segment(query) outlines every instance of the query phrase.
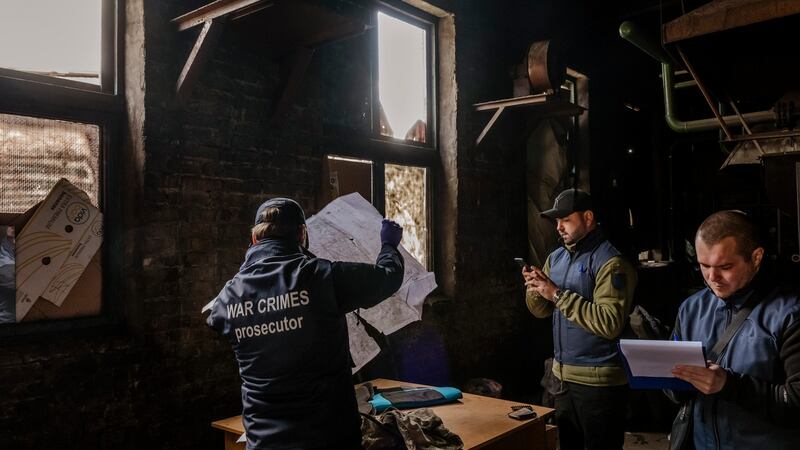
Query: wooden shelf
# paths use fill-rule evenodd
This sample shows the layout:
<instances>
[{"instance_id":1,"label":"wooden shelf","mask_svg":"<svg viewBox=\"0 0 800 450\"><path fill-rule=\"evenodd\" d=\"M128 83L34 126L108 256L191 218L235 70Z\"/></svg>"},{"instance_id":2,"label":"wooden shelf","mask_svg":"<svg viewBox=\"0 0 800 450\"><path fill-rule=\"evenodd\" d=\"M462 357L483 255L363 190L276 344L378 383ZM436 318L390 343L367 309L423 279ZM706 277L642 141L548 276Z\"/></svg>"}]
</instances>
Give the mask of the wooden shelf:
<instances>
[{"instance_id":1,"label":"wooden shelf","mask_svg":"<svg viewBox=\"0 0 800 450\"><path fill-rule=\"evenodd\" d=\"M549 117L560 116L577 116L583 113L586 108L567 101L561 95L543 94L536 94L527 96L504 99L473 104L475 111L495 111L492 117L483 129L476 141L476 145L480 144L486 136L492 127L506 109L523 110L529 114L536 114Z\"/></svg>"}]
</instances>

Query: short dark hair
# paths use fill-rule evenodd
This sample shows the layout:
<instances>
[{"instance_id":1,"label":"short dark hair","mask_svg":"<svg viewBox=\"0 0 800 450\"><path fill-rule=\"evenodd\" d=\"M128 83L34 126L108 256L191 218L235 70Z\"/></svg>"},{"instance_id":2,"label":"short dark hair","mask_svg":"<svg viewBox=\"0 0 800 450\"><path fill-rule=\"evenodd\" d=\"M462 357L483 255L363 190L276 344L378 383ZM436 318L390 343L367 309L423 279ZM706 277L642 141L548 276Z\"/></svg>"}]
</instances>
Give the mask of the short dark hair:
<instances>
[{"instance_id":1,"label":"short dark hair","mask_svg":"<svg viewBox=\"0 0 800 450\"><path fill-rule=\"evenodd\" d=\"M750 260L755 249L761 246L760 236L758 228L745 212L734 210L726 210L714 213L705 219L697 230L696 239L700 239L706 244L712 246L718 243L728 237L732 237L735 241L737 245L737 252L747 260Z\"/></svg>"},{"instance_id":2,"label":"short dark hair","mask_svg":"<svg viewBox=\"0 0 800 450\"><path fill-rule=\"evenodd\" d=\"M296 238L298 230L303 225L298 223L294 218L282 213L281 207L266 207L260 214L258 218L258 223L253 227L251 231L256 241L268 238Z\"/></svg>"}]
</instances>

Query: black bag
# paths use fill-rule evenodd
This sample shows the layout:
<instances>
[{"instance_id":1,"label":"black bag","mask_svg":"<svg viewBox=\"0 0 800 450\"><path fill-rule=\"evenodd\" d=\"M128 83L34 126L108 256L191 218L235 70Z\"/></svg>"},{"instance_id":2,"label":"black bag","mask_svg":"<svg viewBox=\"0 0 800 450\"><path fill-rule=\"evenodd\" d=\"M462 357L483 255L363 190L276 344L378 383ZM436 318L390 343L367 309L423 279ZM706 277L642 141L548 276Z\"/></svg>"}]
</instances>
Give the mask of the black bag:
<instances>
[{"instance_id":1,"label":"black bag","mask_svg":"<svg viewBox=\"0 0 800 450\"><path fill-rule=\"evenodd\" d=\"M692 417L693 413L694 399L690 399L683 404L673 422L669 440L669 450L694 450L693 433L693 422Z\"/></svg>"},{"instance_id":2,"label":"black bag","mask_svg":"<svg viewBox=\"0 0 800 450\"><path fill-rule=\"evenodd\" d=\"M694 398L684 402L673 423L669 439L670 445L669 450L694 450L693 427L693 420ZM727 327L708 355L708 359L717 362L723 351L732 338L738 331L745 320L749 315L753 308L752 299L748 299L732 319L731 323Z\"/></svg>"}]
</instances>

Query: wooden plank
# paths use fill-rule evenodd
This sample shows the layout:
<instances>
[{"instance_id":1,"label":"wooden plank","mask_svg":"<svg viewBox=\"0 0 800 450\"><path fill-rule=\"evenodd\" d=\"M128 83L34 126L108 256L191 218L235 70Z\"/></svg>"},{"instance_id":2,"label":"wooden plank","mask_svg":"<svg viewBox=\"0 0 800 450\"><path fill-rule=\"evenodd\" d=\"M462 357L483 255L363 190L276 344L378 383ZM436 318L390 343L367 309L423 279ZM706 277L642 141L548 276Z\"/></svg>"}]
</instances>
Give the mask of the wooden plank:
<instances>
[{"instance_id":1,"label":"wooden plank","mask_svg":"<svg viewBox=\"0 0 800 450\"><path fill-rule=\"evenodd\" d=\"M182 31L207 22L220 17L246 9L253 11L251 8L259 6L258 10L271 6L275 3L269 0L217 0L171 20L171 22L177 24L178 30Z\"/></svg>"},{"instance_id":2,"label":"wooden plank","mask_svg":"<svg viewBox=\"0 0 800 450\"><path fill-rule=\"evenodd\" d=\"M183 104L189 96L194 84L202 69L208 60L213 49L219 38L224 27L224 20L218 18L206 22L183 68L176 85L176 95L174 103L179 106Z\"/></svg>"},{"instance_id":3,"label":"wooden plank","mask_svg":"<svg viewBox=\"0 0 800 450\"><path fill-rule=\"evenodd\" d=\"M557 450L558 446L558 429L556 425L545 424L545 436L546 446L547 450Z\"/></svg>"},{"instance_id":4,"label":"wooden plank","mask_svg":"<svg viewBox=\"0 0 800 450\"><path fill-rule=\"evenodd\" d=\"M224 450L245 450L247 445L243 442L239 443L238 439L241 434L234 434L227 431L224 435Z\"/></svg>"},{"instance_id":5,"label":"wooden plank","mask_svg":"<svg viewBox=\"0 0 800 450\"><path fill-rule=\"evenodd\" d=\"M533 95L512 98L474 104L475 111L496 111L481 132L476 140L476 145L480 145L492 127L502 114L506 108L523 108L534 109L536 113L540 113L547 116L559 116L568 115L572 116L581 115L586 109L580 106L564 100L560 97L546 94L537 94Z\"/></svg>"},{"instance_id":6,"label":"wooden plank","mask_svg":"<svg viewBox=\"0 0 800 450\"><path fill-rule=\"evenodd\" d=\"M490 130L494 124L498 119L505 109L505 106L500 106L495 112L487 124L486 124L476 140L476 146L481 144L481 143Z\"/></svg>"},{"instance_id":7,"label":"wooden plank","mask_svg":"<svg viewBox=\"0 0 800 450\"><path fill-rule=\"evenodd\" d=\"M794 0L716 0L699 7L692 11L664 25L664 43L672 43L695 37L793 15L800 13L800 1Z\"/></svg>"},{"instance_id":8,"label":"wooden plank","mask_svg":"<svg viewBox=\"0 0 800 450\"><path fill-rule=\"evenodd\" d=\"M241 414L238 416L230 417L225 419L219 420L212 422L212 427L226 431L226 432L237 433L240 435L244 432L244 427Z\"/></svg>"},{"instance_id":9,"label":"wooden plank","mask_svg":"<svg viewBox=\"0 0 800 450\"><path fill-rule=\"evenodd\" d=\"M476 111L493 110L501 107L527 105L540 105L548 102L548 94L537 94L533 95L511 98L473 104Z\"/></svg>"}]
</instances>

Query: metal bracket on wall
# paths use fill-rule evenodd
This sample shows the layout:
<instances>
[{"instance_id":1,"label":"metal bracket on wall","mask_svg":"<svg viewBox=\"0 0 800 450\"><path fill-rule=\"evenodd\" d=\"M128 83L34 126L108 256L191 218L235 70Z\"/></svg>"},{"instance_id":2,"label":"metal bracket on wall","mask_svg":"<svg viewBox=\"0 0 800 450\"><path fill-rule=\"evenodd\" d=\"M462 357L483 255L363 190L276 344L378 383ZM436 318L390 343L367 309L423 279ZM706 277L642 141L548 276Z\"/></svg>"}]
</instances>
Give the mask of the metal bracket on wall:
<instances>
[{"instance_id":1,"label":"metal bracket on wall","mask_svg":"<svg viewBox=\"0 0 800 450\"><path fill-rule=\"evenodd\" d=\"M369 29L367 16L371 10L356 5L349 10L334 8L308 0L217 0L171 20L180 32L201 25L203 27L178 79L173 106L177 108L182 107L190 95L194 84L203 68L209 59L225 25L230 26L237 24L235 29L244 35L255 51L263 54L275 61L280 61L283 73L280 90L272 112L273 123L283 118L300 86L315 49L323 45L360 34Z\"/></svg>"},{"instance_id":2,"label":"metal bracket on wall","mask_svg":"<svg viewBox=\"0 0 800 450\"><path fill-rule=\"evenodd\" d=\"M499 100L473 104L475 111L494 111L494 114L484 127L476 140L476 146L481 144L490 130L506 109L526 109L529 113L539 115L543 117L564 116L577 116L583 113L587 109L565 100L559 96L551 94L536 94L527 96Z\"/></svg>"}]
</instances>

